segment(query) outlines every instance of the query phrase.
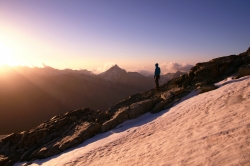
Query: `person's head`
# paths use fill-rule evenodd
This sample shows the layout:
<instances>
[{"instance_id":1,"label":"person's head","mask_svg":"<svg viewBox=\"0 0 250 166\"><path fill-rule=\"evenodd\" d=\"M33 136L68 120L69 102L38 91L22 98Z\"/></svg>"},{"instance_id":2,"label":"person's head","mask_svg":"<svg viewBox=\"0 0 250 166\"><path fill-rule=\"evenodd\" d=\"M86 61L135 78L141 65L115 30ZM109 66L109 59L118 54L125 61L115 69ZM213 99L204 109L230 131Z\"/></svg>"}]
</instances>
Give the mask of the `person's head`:
<instances>
[{"instance_id":1,"label":"person's head","mask_svg":"<svg viewBox=\"0 0 250 166\"><path fill-rule=\"evenodd\" d=\"M155 66L158 67L158 63L156 63Z\"/></svg>"}]
</instances>

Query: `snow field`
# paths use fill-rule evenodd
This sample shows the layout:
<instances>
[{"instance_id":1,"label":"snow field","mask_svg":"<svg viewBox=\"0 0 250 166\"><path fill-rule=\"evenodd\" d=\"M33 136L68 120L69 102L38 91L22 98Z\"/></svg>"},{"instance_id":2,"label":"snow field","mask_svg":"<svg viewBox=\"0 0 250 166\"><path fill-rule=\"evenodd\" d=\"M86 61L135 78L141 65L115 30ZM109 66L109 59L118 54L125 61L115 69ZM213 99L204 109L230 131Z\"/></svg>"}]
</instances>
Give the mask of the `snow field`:
<instances>
[{"instance_id":1,"label":"snow field","mask_svg":"<svg viewBox=\"0 0 250 166\"><path fill-rule=\"evenodd\" d=\"M91 166L112 165L126 166L131 165L148 166L157 165L155 166L180 165L250 165L250 91L250 75L236 80L228 79L216 84L219 88L215 90L195 96L195 90L187 97L193 97L181 101L170 109L161 112L157 114L152 114L148 113L136 119L124 122L115 129L105 133L97 135L75 148L67 151L59 155L46 159L34 161L32 165L55 166L80 166L87 165ZM21 163L16 163L15 166L23 165Z\"/></svg>"}]
</instances>

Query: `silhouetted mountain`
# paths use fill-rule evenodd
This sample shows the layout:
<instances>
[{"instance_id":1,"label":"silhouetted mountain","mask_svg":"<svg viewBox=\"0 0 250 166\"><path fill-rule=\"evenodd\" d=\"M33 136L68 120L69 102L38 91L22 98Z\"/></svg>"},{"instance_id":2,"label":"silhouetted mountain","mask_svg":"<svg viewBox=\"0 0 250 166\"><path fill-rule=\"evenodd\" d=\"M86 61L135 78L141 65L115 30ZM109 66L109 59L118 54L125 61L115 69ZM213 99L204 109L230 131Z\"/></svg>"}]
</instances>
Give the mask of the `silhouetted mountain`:
<instances>
[{"instance_id":1,"label":"silhouetted mountain","mask_svg":"<svg viewBox=\"0 0 250 166\"><path fill-rule=\"evenodd\" d=\"M103 78L103 79L112 81L113 82L126 82L127 78L127 74L126 70L122 69L117 65L116 65L112 67L106 71L100 74L99 73L99 77Z\"/></svg>"},{"instance_id":2,"label":"silhouetted mountain","mask_svg":"<svg viewBox=\"0 0 250 166\"><path fill-rule=\"evenodd\" d=\"M108 80L115 83L117 87L118 86L124 84L128 85L131 87L136 87L140 89L145 89L146 91L146 87L150 88L154 87L154 83L153 79L142 75L136 72L126 72L126 70L122 69L117 65L115 65L106 71L98 75L101 78L105 80Z\"/></svg>"},{"instance_id":3,"label":"silhouetted mountain","mask_svg":"<svg viewBox=\"0 0 250 166\"><path fill-rule=\"evenodd\" d=\"M137 73L127 72L117 66L112 67L109 70L98 76L86 70L72 70L70 69L60 70L49 67L42 68L16 67L2 66L0 70L1 74L0 81L0 115L1 119L0 124L0 134L6 134L12 132L18 132L32 128L51 117L78 108L89 107L98 110L104 111L106 110L115 103L132 94L140 92L154 87L154 83L152 79L149 79Z\"/></svg>"},{"instance_id":4,"label":"silhouetted mountain","mask_svg":"<svg viewBox=\"0 0 250 166\"><path fill-rule=\"evenodd\" d=\"M168 73L164 75L161 75L160 82L160 84L166 83L168 81L175 78L179 77L184 74L187 74L184 72L178 71L175 73Z\"/></svg>"},{"instance_id":5,"label":"silhouetted mountain","mask_svg":"<svg viewBox=\"0 0 250 166\"><path fill-rule=\"evenodd\" d=\"M45 158L61 153L61 152L78 145L94 135L111 130L127 120L134 119L148 112L155 113L165 110L174 106L182 100L183 101L194 94L203 93L213 90L217 88L214 83L224 80L233 74L235 79L248 75L250 75L250 48L249 50L238 55L232 55L213 59L207 62L198 63L190 69L189 73L175 78L160 86L159 90L153 89L139 93L134 94L113 105L105 112L88 108L79 109L55 116L49 120L45 121L35 128L28 131L17 133L13 133L0 140L0 165L13 165L16 161L31 160ZM35 83L34 78L30 79L20 79L24 76L16 74L12 69L7 77L0 81L1 87L4 86L1 90L7 93L3 95L8 98L3 97L0 101L5 100L1 105L6 102L12 105L18 104L13 112L20 111L18 116L22 116L26 110L20 107L24 102L28 102L23 98L27 97L25 91L19 87L29 90L40 86ZM75 77L67 75L68 81L66 85L71 88L76 86L83 85L82 82ZM232 98L231 89L224 101L231 98L230 107L239 101L239 93L235 93L236 95ZM199 120L204 120L204 116L211 116L207 120L210 122L214 115L209 115L209 111L203 111L204 109L198 105L203 114ZM19 90L20 92L20 103L12 98L12 94ZM117 77L112 78L120 78L119 71L121 71L116 65L111 71L114 69ZM119 84L115 83L113 88L115 94L119 94L119 88ZM221 122L225 121L225 114L229 114L228 107L224 107L223 119ZM247 82L241 83L241 91L248 90L244 87L248 86ZM247 101L244 101L244 116L248 112ZM62 86L60 79L58 84L48 84L54 86L49 90L53 90L58 86ZM33 95L36 99L28 98L32 100L29 104L36 101L40 96ZM36 118L32 117L23 117L25 122ZM240 96L240 100L248 98L248 94L246 93L242 96ZM224 130L220 129L218 137L225 134ZM108 90L104 97L108 98L112 94ZM235 130L230 128L226 130L226 135ZM48 100L43 100L43 104L49 107ZM188 115L191 111L187 109L182 116ZM177 118L181 116L178 112L176 117L172 118L175 123ZM188 128L192 130L193 123L191 121ZM105 84L100 83L98 88L103 88ZM47 111L46 109L41 109L41 115ZM229 80L226 84L220 83L222 85L230 84L233 82ZM139 77L138 73L130 73L134 76ZM245 128L248 130L249 123L246 122ZM218 96L208 95L213 97L216 101ZM48 87L44 86L45 88L41 90L41 94ZM53 95L50 91L45 91L45 95L49 93ZM244 79L234 81L234 82L245 81ZM87 80L86 83L97 83ZM219 106L223 103L223 107L226 104L220 101ZM55 79L50 80L57 81L61 76ZM61 90L65 91L67 87L63 87ZM132 88L124 87L126 91ZM12 124L11 117L7 119ZM91 75L86 78L91 80ZM220 92L225 92L224 87ZM120 72L126 75L126 71ZM1 114L5 110L1 108ZM238 122L234 124L242 126ZM235 139L231 139L231 142L235 142ZM207 139L202 136L201 140ZM43 79L50 79L43 76ZM100 77L93 77L93 80ZM2 120L6 119L1 115ZM73 91L74 96L77 91ZM237 113L233 115L239 117ZM242 129L238 131L242 134ZM112 147L117 145L117 141ZM183 105L179 106L178 111ZM240 123L241 118L237 119ZM103 79L97 79L98 82ZM58 92L63 93L56 90L54 93ZM182 73L176 72L177 75ZM231 85L230 89L235 86ZM189 105L190 101L185 104ZM8 79L13 76L15 78ZM18 89L16 84L18 81ZM211 128L210 124L207 128ZM158 132L155 136L159 136ZM84 85L89 88L92 87ZM26 87L28 84L30 87ZM73 81L75 79L78 81Z\"/></svg>"}]
</instances>

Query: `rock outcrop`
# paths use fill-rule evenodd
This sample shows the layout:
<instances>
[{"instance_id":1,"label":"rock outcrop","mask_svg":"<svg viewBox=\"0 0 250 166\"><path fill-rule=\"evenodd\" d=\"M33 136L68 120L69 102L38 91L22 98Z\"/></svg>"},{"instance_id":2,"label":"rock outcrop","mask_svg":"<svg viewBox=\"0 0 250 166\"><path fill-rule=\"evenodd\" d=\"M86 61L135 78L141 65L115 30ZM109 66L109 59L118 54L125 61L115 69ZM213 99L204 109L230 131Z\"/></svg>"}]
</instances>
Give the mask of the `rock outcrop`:
<instances>
[{"instance_id":1,"label":"rock outcrop","mask_svg":"<svg viewBox=\"0 0 250 166\"><path fill-rule=\"evenodd\" d=\"M7 166L19 161L31 161L40 158L46 158L62 152L67 149L75 146L83 142L89 138L99 133L108 131L114 128L119 124L127 120L136 118L147 112L156 113L171 107L183 97L191 91L196 89L200 89L200 92L206 92L216 88L213 84L233 74L239 74L235 76L238 78L250 74L249 68L250 64L250 47L247 51L237 55L233 55L217 58L207 62L197 64L190 70L188 74L181 75L180 77L173 79L162 85L159 90L152 89L148 91L143 92L132 95L109 108L106 112L96 111L87 108L75 110L62 115L56 116L40 125L36 128L29 131L25 131L20 133L13 133L0 140L0 165Z\"/></svg>"},{"instance_id":2,"label":"rock outcrop","mask_svg":"<svg viewBox=\"0 0 250 166\"><path fill-rule=\"evenodd\" d=\"M238 73L237 78L244 77L242 76L250 75L250 65L249 64L241 67L240 66Z\"/></svg>"},{"instance_id":3,"label":"rock outcrop","mask_svg":"<svg viewBox=\"0 0 250 166\"><path fill-rule=\"evenodd\" d=\"M58 154L65 150L69 148L77 145L96 134L100 131L102 123L109 119L109 115L101 112L92 110L88 108L67 112L67 113L63 115L56 116L49 120L42 123L36 128L29 131L25 131L20 133L14 133L2 139L0 143L0 165L11 165L18 161L31 160L39 158L44 158L49 157L53 155Z\"/></svg>"},{"instance_id":4,"label":"rock outcrop","mask_svg":"<svg viewBox=\"0 0 250 166\"><path fill-rule=\"evenodd\" d=\"M128 106L120 108L109 121L105 122L102 126L102 132L105 132L115 127L119 124L125 121L130 119L134 119L150 111L155 105L155 104L159 102L161 100L158 98L154 98L156 99L149 99L134 103Z\"/></svg>"}]
</instances>

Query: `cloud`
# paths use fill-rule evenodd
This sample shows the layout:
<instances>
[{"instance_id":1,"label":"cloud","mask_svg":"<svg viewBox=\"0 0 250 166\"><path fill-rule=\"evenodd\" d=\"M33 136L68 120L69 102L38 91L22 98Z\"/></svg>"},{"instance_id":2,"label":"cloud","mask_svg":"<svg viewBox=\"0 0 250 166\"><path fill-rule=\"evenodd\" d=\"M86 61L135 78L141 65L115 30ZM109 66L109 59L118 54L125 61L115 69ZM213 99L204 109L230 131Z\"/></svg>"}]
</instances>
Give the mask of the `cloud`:
<instances>
[{"instance_id":1,"label":"cloud","mask_svg":"<svg viewBox=\"0 0 250 166\"><path fill-rule=\"evenodd\" d=\"M93 73L98 74L104 72L109 69L116 64L112 62L108 62L106 63L105 63L103 67L99 67L96 69L92 70Z\"/></svg>"},{"instance_id":2,"label":"cloud","mask_svg":"<svg viewBox=\"0 0 250 166\"><path fill-rule=\"evenodd\" d=\"M161 69L162 74L171 73L173 73L179 70L180 71L185 72L189 72L190 68L191 68L194 66L186 63L180 64L176 62L172 62L168 63L164 62L164 63L159 64L159 66Z\"/></svg>"}]
</instances>

